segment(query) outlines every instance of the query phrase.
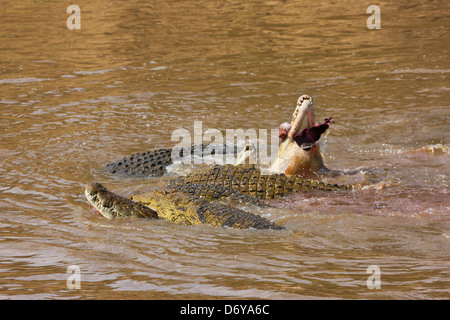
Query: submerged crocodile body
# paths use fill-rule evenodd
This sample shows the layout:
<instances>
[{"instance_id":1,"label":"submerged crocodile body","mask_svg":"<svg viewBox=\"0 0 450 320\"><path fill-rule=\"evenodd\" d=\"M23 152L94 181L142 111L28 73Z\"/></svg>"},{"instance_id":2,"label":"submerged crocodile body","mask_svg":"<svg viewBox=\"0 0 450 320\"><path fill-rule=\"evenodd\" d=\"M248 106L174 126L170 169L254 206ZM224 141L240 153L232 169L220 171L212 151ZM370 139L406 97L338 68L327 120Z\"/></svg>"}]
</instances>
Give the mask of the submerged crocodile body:
<instances>
[{"instance_id":1,"label":"submerged crocodile body","mask_svg":"<svg viewBox=\"0 0 450 320\"><path fill-rule=\"evenodd\" d=\"M193 225L206 224L218 227L229 227L239 229L246 229L250 228L259 229L271 229L280 230L285 228L270 221L259 215L250 213L223 203L216 201L210 199L217 200L215 194L207 200L198 195L191 195L184 192L158 190L150 193L139 195L133 195L131 199L152 209L158 212L160 217L181 225ZM202 190L207 190L213 193L217 186L210 185L208 186L203 186ZM199 189L191 189L194 191Z\"/></svg>"},{"instance_id":2,"label":"submerged crocodile body","mask_svg":"<svg viewBox=\"0 0 450 320\"><path fill-rule=\"evenodd\" d=\"M229 165L221 166L217 165L207 169L171 180L164 189L141 194L133 195L129 199L113 194L100 185L95 183L87 184L85 193L87 198L96 210L108 218L131 216L154 218L163 218L181 225L207 224L215 226L238 228L273 229L279 230L284 228L260 216L232 207L217 200L226 199L259 205L264 205L263 199L275 199L297 191L316 190L334 191L339 190L350 190L352 186L340 186L283 174L264 174L258 169L253 166L243 165ZM151 210L146 212L142 207Z\"/></svg>"}]
</instances>

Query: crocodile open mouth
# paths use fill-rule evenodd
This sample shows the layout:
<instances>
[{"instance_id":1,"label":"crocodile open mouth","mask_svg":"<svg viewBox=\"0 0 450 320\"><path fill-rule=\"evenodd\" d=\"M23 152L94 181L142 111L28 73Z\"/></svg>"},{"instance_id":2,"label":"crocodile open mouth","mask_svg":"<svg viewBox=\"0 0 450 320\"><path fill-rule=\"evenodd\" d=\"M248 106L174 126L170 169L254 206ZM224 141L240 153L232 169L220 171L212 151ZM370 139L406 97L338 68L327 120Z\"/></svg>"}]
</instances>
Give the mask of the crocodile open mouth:
<instances>
[{"instance_id":1,"label":"crocodile open mouth","mask_svg":"<svg viewBox=\"0 0 450 320\"><path fill-rule=\"evenodd\" d=\"M331 117L324 119L326 120L322 123L315 124L314 119L313 101L311 97L307 95L302 95L298 100L296 109L294 110L291 123L285 122L280 125L279 134L279 138L283 141L290 136L303 150L308 151L315 145L322 135L329 127L332 122Z\"/></svg>"}]
</instances>

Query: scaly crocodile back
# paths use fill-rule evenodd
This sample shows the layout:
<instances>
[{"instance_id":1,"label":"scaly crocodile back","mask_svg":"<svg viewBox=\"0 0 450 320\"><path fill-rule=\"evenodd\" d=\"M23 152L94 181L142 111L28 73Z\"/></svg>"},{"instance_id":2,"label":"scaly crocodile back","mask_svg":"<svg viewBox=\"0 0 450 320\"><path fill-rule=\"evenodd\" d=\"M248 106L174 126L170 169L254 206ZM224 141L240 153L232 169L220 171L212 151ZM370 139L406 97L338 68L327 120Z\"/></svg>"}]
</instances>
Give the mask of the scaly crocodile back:
<instances>
[{"instance_id":1,"label":"scaly crocodile back","mask_svg":"<svg viewBox=\"0 0 450 320\"><path fill-rule=\"evenodd\" d=\"M127 176L142 177L157 177L162 176L167 173L167 167L173 163L172 155L180 158L192 156L204 156L204 151L209 155L214 155L216 150L219 152L222 151L222 154L237 154L238 150L237 145L219 145L214 148L208 147L209 145L202 144L184 148L180 147L174 148L168 148L151 150L146 152L133 154L130 156L109 164L104 167L103 170L110 173Z\"/></svg>"},{"instance_id":2,"label":"scaly crocodile back","mask_svg":"<svg viewBox=\"0 0 450 320\"><path fill-rule=\"evenodd\" d=\"M132 200L140 203L158 212L159 217L166 219L180 225L193 225L206 224L218 227L229 227L239 229L246 229L250 228L259 229L270 229L281 230L285 228L270 221L261 216L244 211L240 209L228 206L215 201L210 201L202 199L197 199L190 195L183 192L158 190L149 193L131 196Z\"/></svg>"},{"instance_id":3,"label":"scaly crocodile back","mask_svg":"<svg viewBox=\"0 0 450 320\"><path fill-rule=\"evenodd\" d=\"M332 184L321 182L317 180L307 180L300 177L290 176L282 174L262 174L260 170L250 165L237 165L239 166L227 165L223 166L217 165L211 168L199 171L199 172L180 177L170 181L168 186L175 187L203 184L204 185L210 184L223 186L260 199L270 199L279 198L296 191L319 190L333 191L338 190L351 190L352 186Z\"/></svg>"}]
</instances>

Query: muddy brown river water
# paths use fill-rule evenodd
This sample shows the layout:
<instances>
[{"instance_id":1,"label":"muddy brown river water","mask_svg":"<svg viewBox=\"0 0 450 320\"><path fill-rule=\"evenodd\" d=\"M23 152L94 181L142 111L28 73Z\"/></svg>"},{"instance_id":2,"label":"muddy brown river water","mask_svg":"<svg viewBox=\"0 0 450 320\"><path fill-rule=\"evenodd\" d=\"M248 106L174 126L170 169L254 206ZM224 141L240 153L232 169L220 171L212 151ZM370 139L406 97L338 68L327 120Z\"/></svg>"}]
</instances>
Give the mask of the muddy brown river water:
<instances>
[{"instance_id":1,"label":"muddy brown river water","mask_svg":"<svg viewBox=\"0 0 450 320\"><path fill-rule=\"evenodd\" d=\"M0 299L441 299L450 299L450 200L448 194L450 123L449 1L379 1L381 29L367 29L369 1L158 1L4 1L0 5ZM336 121L321 140L327 167L344 171L360 170L357 175L338 177L334 182L358 185L353 192L330 193L318 192L299 193L273 202L273 208L247 208L287 228L283 231L235 230L202 226L183 227L164 221L123 220L110 222L90 211L83 193L85 182L97 181L124 196L162 186L169 177L150 179L117 177L100 171L104 165L136 152L176 145L170 134L179 127L193 132L194 121L201 121L203 129L273 129L290 118L300 94L309 94L314 98L317 122L330 115ZM68 29L66 8L73 3L81 9L81 29ZM80 275L80 288L68 286L68 278L76 274ZM378 276L379 287L368 286L369 276ZM75 266L80 273L66 273L69 266ZM172 176L185 170L173 165ZM381 272L371 274L371 265Z\"/></svg>"}]
</instances>

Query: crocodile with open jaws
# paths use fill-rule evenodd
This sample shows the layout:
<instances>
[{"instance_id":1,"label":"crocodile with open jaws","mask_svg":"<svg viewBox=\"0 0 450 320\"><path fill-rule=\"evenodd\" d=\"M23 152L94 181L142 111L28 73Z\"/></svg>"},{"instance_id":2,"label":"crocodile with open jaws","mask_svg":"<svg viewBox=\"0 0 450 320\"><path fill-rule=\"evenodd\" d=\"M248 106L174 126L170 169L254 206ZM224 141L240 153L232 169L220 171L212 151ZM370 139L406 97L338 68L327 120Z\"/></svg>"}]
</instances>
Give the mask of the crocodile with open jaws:
<instances>
[{"instance_id":1,"label":"crocodile with open jaws","mask_svg":"<svg viewBox=\"0 0 450 320\"><path fill-rule=\"evenodd\" d=\"M133 216L154 219L163 218L181 225L208 224L214 226L237 228L272 229L285 229L259 215L250 213L234 207L220 200L227 199L259 205L266 205L262 200L278 198L297 191L318 190L332 191L341 190L351 190L352 186L330 184L305 178L319 171L325 172L330 171L324 166L317 142L332 121L327 118L324 123L315 124L312 100L309 96L304 95L299 98L291 123L280 124L280 135L281 144L278 156L271 167L269 175L252 165L243 164L242 154L248 154L245 148L238 158L235 165L216 165L171 180L165 188L125 198L109 191L99 183L92 182L85 185L85 196L96 211L109 219ZM153 177L167 174L167 166L173 163L172 158L175 150L169 148L155 150L133 155L108 165L103 169L109 173ZM178 157L184 153L201 155L207 146L200 145L178 150ZM237 148L223 145L223 153L237 152Z\"/></svg>"}]
</instances>

